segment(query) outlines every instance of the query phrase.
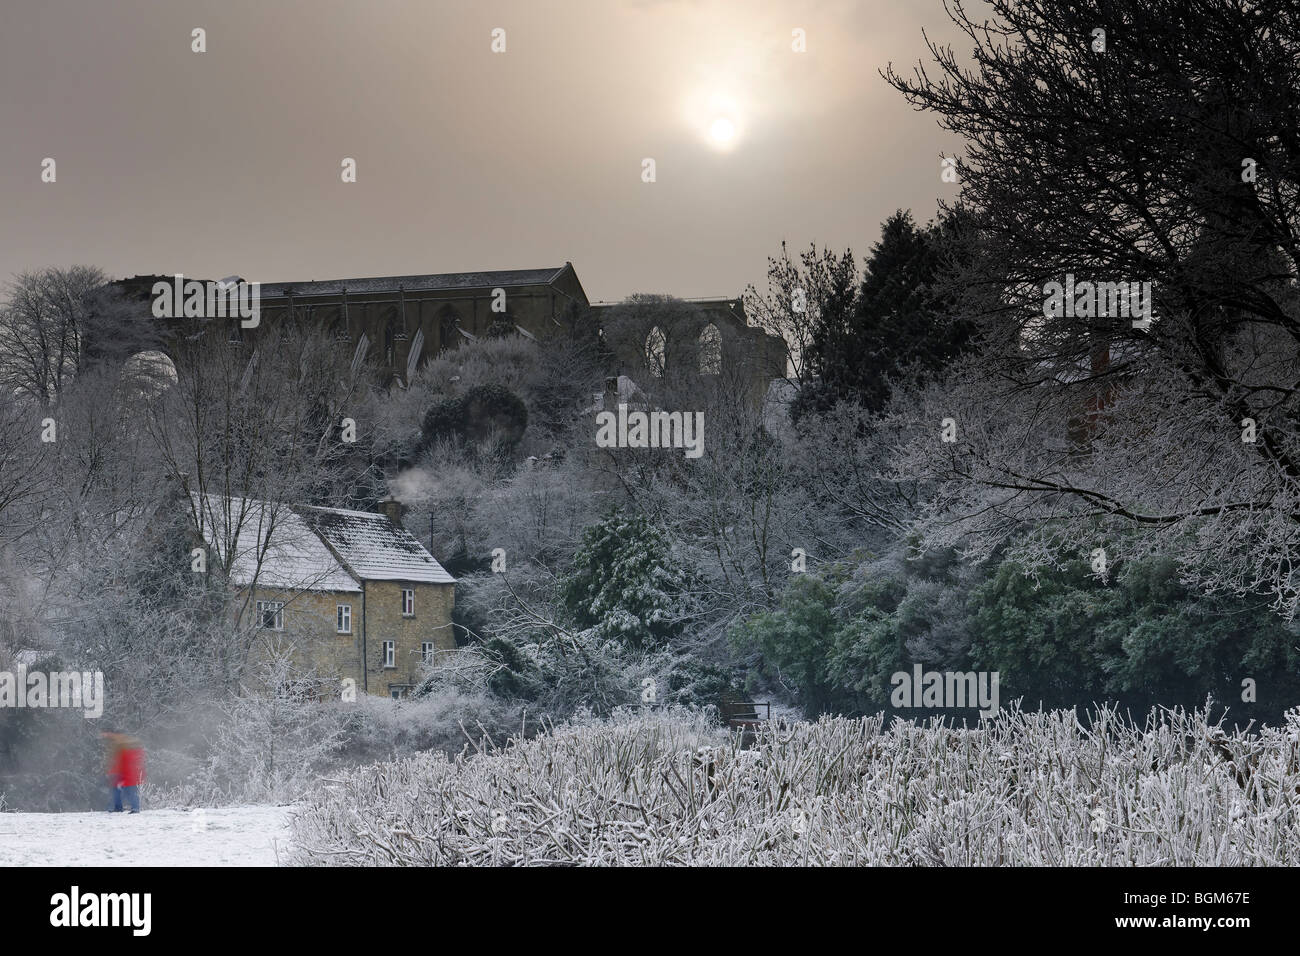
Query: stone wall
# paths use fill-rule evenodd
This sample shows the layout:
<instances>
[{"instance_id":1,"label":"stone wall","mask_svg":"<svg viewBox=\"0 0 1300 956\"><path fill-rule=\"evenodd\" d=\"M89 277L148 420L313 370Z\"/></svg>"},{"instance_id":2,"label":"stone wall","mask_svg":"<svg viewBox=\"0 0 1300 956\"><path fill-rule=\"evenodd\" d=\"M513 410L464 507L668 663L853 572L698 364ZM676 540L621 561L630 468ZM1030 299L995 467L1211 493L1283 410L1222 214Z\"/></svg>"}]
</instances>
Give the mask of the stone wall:
<instances>
[{"instance_id":1,"label":"stone wall","mask_svg":"<svg viewBox=\"0 0 1300 956\"><path fill-rule=\"evenodd\" d=\"M369 693L387 697L395 686L404 689L418 682L421 671L421 642L432 642L438 650L453 650L456 645L451 624L455 588L453 584L406 583L386 581L366 581L365 586L365 616ZM414 614L408 618L402 614L401 592L404 587L414 589ZM384 667L383 641L395 641L395 667Z\"/></svg>"},{"instance_id":2,"label":"stone wall","mask_svg":"<svg viewBox=\"0 0 1300 956\"><path fill-rule=\"evenodd\" d=\"M455 584L407 583L369 580L365 585L365 597L356 592L285 592L258 587L250 605L251 620L259 620L255 601L284 601L283 631L259 630L250 655L249 685L257 685L257 664L276 642L290 650L296 667L332 680L354 679L357 691L388 697L394 687L404 690L417 683L421 672L421 643L432 642L438 650L455 650L456 644L451 624ZM351 606L351 634L337 632L337 606ZM402 615L401 591L404 587L415 590L414 616ZM383 642L390 639L396 643L394 667L385 667ZM368 663L367 674L360 672L363 642Z\"/></svg>"}]
</instances>

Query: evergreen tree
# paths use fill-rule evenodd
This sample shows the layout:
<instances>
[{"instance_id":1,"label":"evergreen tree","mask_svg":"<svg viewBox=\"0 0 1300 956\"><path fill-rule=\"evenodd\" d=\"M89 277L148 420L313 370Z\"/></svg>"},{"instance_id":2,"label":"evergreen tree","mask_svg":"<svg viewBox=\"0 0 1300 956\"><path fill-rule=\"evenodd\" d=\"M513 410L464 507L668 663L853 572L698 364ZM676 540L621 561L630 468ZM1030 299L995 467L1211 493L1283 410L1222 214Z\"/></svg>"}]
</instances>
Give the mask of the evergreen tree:
<instances>
[{"instance_id":1,"label":"evergreen tree","mask_svg":"<svg viewBox=\"0 0 1300 956\"><path fill-rule=\"evenodd\" d=\"M667 536L642 516L616 512L587 531L571 572L561 583L561 602L576 626L596 629L602 637L614 639L632 647L649 648L664 645L679 633L690 609L687 574L673 557Z\"/></svg>"},{"instance_id":2,"label":"evergreen tree","mask_svg":"<svg viewBox=\"0 0 1300 956\"><path fill-rule=\"evenodd\" d=\"M889 401L892 384L905 377L923 377L941 369L959 353L971 335L969 325L949 320L945 298L936 290L946 235L954 231L947 223L917 227L909 211L898 210L883 223L881 234L864 263L863 281L858 289L843 286L829 291L835 301L821 306L822 321L814 331L809 356L818 380L802 392L796 408L796 417L811 410L824 411L841 401L851 401L877 412Z\"/></svg>"}]
</instances>

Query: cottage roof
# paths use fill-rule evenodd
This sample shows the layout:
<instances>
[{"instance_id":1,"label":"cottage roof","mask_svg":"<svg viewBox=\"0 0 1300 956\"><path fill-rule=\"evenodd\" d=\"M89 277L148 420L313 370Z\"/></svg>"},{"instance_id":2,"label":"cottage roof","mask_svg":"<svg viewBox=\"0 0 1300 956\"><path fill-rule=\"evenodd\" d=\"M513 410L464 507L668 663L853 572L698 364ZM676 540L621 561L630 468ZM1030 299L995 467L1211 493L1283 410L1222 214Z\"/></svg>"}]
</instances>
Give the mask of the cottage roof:
<instances>
[{"instance_id":1,"label":"cottage roof","mask_svg":"<svg viewBox=\"0 0 1300 956\"><path fill-rule=\"evenodd\" d=\"M297 590L360 592L364 580L386 580L419 583L455 583L454 579L410 533L383 514L304 506L275 505L259 500L194 495L196 506L201 502L202 536L220 550L229 548L234 557L231 566L231 582L240 586L251 584L255 574L259 586ZM239 530L233 543L225 529L229 525Z\"/></svg>"},{"instance_id":2,"label":"cottage roof","mask_svg":"<svg viewBox=\"0 0 1300 956\"><path fill-rule=\"evenodd\" d=\"M258 500L210 495L193 495L203 537L224 558L229 554L230 582L238 586L247 586L256 579L257 586L291 590L337 591L360 592L360 581L344 568L319 537L292 507Z\"/></svg>"},{"instance_id":3,"label":"cottage roof","mask_svg":"<svg viewBox=\"0 0 1300 956\"><path fill-rule=\"evenodd\" d=\"M297 509L307 523L358 578L365 580L385 580L433 583L454 583L455 579L437 562L411 533L382 514L305 506Z\"/></svg>"}]
</instances>

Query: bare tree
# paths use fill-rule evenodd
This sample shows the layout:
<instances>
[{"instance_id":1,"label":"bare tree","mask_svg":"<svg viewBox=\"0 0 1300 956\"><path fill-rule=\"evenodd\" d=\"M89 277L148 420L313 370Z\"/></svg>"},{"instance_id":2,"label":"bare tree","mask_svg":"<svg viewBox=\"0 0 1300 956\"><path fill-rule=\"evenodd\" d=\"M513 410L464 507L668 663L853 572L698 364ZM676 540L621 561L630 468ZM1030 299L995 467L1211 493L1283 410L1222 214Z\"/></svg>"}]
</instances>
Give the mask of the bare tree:
<instances>
[{"instance_id":1,"label":"bare tree","mask_svg":"<svg viewBox=\"0 0 1300 956\"><path fill-rule=\"evenodd\" d=\"M177 384L148 405L144 421L157 455L178 486L177 505L189 515L190 525L206 542L208 569L225 579L239 566L241 603L233 619L242 636L242 654L228 670L234 680L248 657L258 623L250 612L253 595L265 565L277 547L285 547L293 505L307 503L343 505L372 466L365 422L357 423L356 445L347 441L343 420L365 386L364 370L351 368L349 355L339 350L332 338L319 330L277 326L260 330L251 349L232 339L228 329L209 325L185 340L177 361ZM301 590L318 582L306 577L292 583ZM321 569L307 569L303 575L323 575Z\"/></svg>"},{"instance_id":2,"label":"bare tree","mask_svg":"<svg viewBox=\"0 0 1300 956\"><path fill-rule=\"evenodd\" d=\"M62 389L77 371L84 328L94 295L105 283L105 276L98 268L76 266L66 269L52 268L20 274L12 283L0 312L0 394L30 396L46 407L52 404Z\"/></svg>"},{"instance_id":3,"label":"bare tree","mask_svg":"<svg viewBox=\"0 0 1300 956\"><path fill-rule=\"evenodd\" d=\"M852 252L848 250L838 256L826 249L819 251L814 243L793 261L783 241L780 257L768 259L766 292L760 293L752 284L745 292L746 311L756 326L781 337L786 342L788 354L787 368L797 388L801 390L814 378L813 352L818 330L847 327L852 314L859 277Z\"/></svg>"}]
</instances>

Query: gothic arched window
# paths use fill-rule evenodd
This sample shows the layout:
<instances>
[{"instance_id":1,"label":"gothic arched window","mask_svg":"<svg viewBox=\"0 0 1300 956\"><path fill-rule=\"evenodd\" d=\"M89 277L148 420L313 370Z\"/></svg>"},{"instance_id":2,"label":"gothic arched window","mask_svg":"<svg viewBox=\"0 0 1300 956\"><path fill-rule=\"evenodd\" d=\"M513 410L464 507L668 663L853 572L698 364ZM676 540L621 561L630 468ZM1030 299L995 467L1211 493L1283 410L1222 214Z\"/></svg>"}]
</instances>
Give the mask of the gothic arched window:
<instances>
[{"instance_id":1,"label":"gothic arched window","mask_svg":"<svg viewBox=\"0 0 1300 956\"><path fill-rule=\"evenodd\" d=\"M721 334L716 326L710 323L701 331L698 341L698 351L699 373L709 375L720 375L722 368L722 339Z\"/></svg>"},{"instance_id":2,"label":"gothic arched window","mask_svg":"<svg viewBox=\"0 0 1300 956\"><path fill-rule=\"evenodd\" d=\"M439 351L457 346L459 337L458 329L460 322L460 316L452 306L448 305L439 310L437 317L438 339L437 347Z\"/></svg>"},{"instance_id":3,"label":"gothic arched window","mask_svg":"<svg viewBox=\"0 0 1300 956\"><path fill-rule=\"evenodd\" d=\"M657 377L662 377L666 370L667 339L664 332L656 325L648 333L645 344L645 360L651 374Z\"/></svg>"}]
</instances>

